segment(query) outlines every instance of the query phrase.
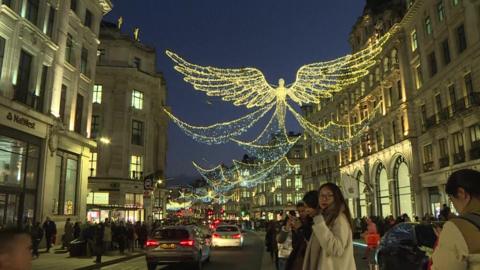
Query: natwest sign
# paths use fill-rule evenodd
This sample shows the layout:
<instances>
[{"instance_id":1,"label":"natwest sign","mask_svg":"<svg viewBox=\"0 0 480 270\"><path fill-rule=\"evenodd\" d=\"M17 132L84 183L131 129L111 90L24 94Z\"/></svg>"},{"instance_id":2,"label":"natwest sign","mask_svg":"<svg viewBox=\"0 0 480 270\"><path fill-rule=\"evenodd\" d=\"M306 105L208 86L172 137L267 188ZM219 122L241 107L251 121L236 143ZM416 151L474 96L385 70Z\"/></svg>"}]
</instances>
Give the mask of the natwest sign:
<instances>
[{"instance_id":1,"label":"natwest sign","mask_svg":"<svg viewBox=\"0 0 480 270\"><path fill-rule=\"evenodd\" d=\"M32 121L27 118L12 112L8 112L6 116L7 120L17 123L17 124L25 126L31 129L35 129L35 127L36 123Z\"/></svg>"}]
</instances>

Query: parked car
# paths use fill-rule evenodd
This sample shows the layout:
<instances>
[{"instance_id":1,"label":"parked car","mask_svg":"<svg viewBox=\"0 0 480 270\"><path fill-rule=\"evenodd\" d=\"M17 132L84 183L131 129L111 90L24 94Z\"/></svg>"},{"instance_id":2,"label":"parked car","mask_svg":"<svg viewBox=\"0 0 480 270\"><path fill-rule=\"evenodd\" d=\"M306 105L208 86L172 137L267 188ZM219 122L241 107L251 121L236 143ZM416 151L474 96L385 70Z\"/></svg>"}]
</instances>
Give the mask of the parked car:
<instances>
[{"instance_id":1,"label":"parked car","mask_svg":"<svg viewBox=\"0 0 480 270\"><path fill-rule=\"evenodd\" d=\"M212 236L212 247L236 247L243 248L243 237L241 229L235 225L219 225L215 230Z\"/></svg>"},{"instance_id":2,"label":"parked car","mask_svg":"<svg viewBox=\"0 0 480 270\"><path fill-rule=\"evenodd\" d=\"M197 226L190 225L188 226L174 226L164 227L153 231L151 236L146 243L146 258L148 269L152 270L156 269L157 265L167 265L184 263L189 264L188 269L193 269L200 270L204 262L208 262L210 259L210 247L211 243L209 235L205 235Z\"/></svg>"},{"instance_id":3,"label":"parked car","mask_svg":"<svg viewBox=\"0 0 480 270\"><path fill-rule=\"evenodd\" d=\"M434 228L432 224L406 223L400 223L393 227L384 235L376 252L376 260L380 270L398 270L396 269L422 270L427 269L429 259L427 252L432 250L436 241L436 236L434 232Z\"/></svg>"}]
</instances>

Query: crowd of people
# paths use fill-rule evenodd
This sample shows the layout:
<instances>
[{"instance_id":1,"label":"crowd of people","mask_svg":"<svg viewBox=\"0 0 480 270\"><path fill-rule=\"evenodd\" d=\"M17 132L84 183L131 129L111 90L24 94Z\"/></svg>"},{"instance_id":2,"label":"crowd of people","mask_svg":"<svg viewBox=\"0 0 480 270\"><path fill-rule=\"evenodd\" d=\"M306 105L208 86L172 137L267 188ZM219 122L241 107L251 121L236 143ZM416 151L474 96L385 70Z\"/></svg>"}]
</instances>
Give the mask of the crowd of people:
<instances>
[{"instance_id":1,"label":"crowd of people","mask_svg":"<svg viewBox=\"0 0 480 270\"><path fill-rule=\"evenodd\" d=\"M405 222L420 222L433 225L437 236L437 243L435 247L428 267L432 270L469 269L480 269L480 172L464 168L450 175L446 187L446 193L458 212L459 216L453 214L450 208L445 203L437 217L427 213L421 218L416 216L411 219L406 213L398 217L389 216L384 218L374 216L352 219L350 215L350 211L339 187L332 183L323 184L318 191L310 191L305 194L302 201L296 204L296 211L287 211L284 215L284 219L280 222L269 221L266 229L265 244L277 270L344 269L351 270L356 268L353 250L353 239L364 237L367 247L364 260L370 256L369 252L377 246L381 236L397 224ZM444 223L443 228L435 226L435 222Z\"/></svg>"}]
</instances>

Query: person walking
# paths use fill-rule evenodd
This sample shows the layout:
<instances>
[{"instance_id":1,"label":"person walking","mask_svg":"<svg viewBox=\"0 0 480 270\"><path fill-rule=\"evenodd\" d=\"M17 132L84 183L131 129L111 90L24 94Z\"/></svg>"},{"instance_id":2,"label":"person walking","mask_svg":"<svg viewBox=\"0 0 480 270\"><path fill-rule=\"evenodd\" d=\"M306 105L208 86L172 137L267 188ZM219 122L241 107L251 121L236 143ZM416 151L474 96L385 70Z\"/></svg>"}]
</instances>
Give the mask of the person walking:
<instances>
[{"instance_id":1,"label":"person walking","mask_svg":"<svg viewBox=\"0 0 480 270\"><path fill-rule=\"evenodd\" d=\"M269 221L265 237L265 243L267 251L268 253L269 251L271 259L275 264L277 270L277 259L278 251L276 237L277 232L276 229L275 222L273 221Z\"/></svg>"},{"instance_id":2,"label":"person walking","mask_svg":"<svg viewBox=\"0 0 480 270\"><path fill-rule=\"evenodd\" d=\"M98 264L102 263L101 262L102 256L104 252L104 224L102 223L100 223L96 225L95 232L94 240L95 244L95 251L96 259L94 262Z\"/></svg>"},{"instance_id":3,"label":"person walking","mask_svg":"<svg viewBox=\"0 0 480 270\"><path fill-rule=\"evenodd\" d=\"M367 229L363 234L363 236L367 245L364 256L362 259L367 260L365 259L370 259L370 253L371 251L376 249L378 246L380 240L380 236L378 233L377 227L375 223L373 222L371 217L367 219Z\"/></svg>"},{"instance_id":4,"label":"person walking","mask_svg":"<svg viewBox=\"0 0 480 270\"><path fill-rule=\"evenodd\" d=\"M431 270L476 270L480 269L480 178L480 172L475 170L467 169L462 169L451 174L447 181L445 189L446 193L450 199L460 216L451 218L445 223L442 230L438 229L439 238L438 243L433 252Z\"/></svg>"},{"instance_id":5,"label":"person walking","mask_svg":"<svg viewBox=\"0 0 480 270\"><path fill-rule=\"evenodd\" d=\"M105 223L103 224L104 228L103 236L104 248L104 252L107 252L111 250L112 248L112 228L109 219L105 219Z\"/></svg>"},{"instance_id":6,"label":"person walking","mask_svg":"<svg viewBox=\"0 0 480 270\"><path fill-rule=\"evenodd\" d=\"M117 235L116 240L118 244L119 248L120 254L124 254L126 239L127 231L124 221L120 221L119 225L116 228L116 233Z\"/></svg>"},{"instance_id":7,"label":"person walking","mask_svg":"<svg viewBox=\"0 0 480 270\"><path fill-rule=\"evenodd\" d=\"M339 187L332 183L326 183L321 186L318 193L318 204L317 213L314 218L314 223L312 227L313 232L307 247L303 265L303 270L333 269L352 270L356 270L353 250L352 231L352 221L350 211L342 193Z\"/></svg>"},{"instance_id":8,"label":"person walking","mask_svg":"<svg viewBox=\"0 0 480 270\"><path fill-rule=\"evenodd\" d=\"M66 249L65 248L68 250L70 246L70 242L73 241L74 237L74 234L73 225L70 220L70 218L67 218L66 221L64 228L64 234L62 238L62 249Z\"/></svg>"},{"instance_id":9,"label":"person walking","mask_svg":"<svg viewBox=\"0 0 480 270\"><path fill-rule=\"evenodd\" d=\"M35 222L35 223L32 228L30 234L31 234L32 248L32 256L37 258L39 257L39 253L38 251L39 245L43 237L44 233L40 222Z\"/></svg>"},{"instance_id":10,"label":"person walking","mask_svg":"<svg viewBox=\"0 0 480 270\"><path fill-rule=\"evenodd\" d=\"M287 263L289 257L293 249L292 238L292 225L291 220L296 219L296 215L295 211L289 211L286 216L279 232L277 235L278 259L278 270L285 270Z\"/></svg>"},{"instance_id":11,"label":"person walking","mask_svg":"<svg viewBox=\"0 0 480 270\"><path fill-rule=\"evenodd\" d=\"M80 237L81 233L81 229L80 222L76 221L78 222L75 222L73 229L73 233L74 239L78 239Z\"/></svg>"},{"instance_id":12,"label":"person walking","mask_svg":"<svg viewBox=\"0 0 480 270\"><path fill-rule=\"evenodd\" d=\"M127 251L130 252L134 252L135 242L135 230L133 225L129 220L127 223Z\"/></svg>"},{"instance_id":13,"label":"person walking","mask_svg":"<svg viewBox=\"0 0 480 270\"><path fill-rule=\"evenodd\" d=\"M55 222L50 219L50 217L46 217L46 219L44 223L43 224L43 229L45 233L46 243L46 247L47 247L46 251L49 252L51 247L56 243L56 237L57 231Z\"/></svg>"}]
</instances>

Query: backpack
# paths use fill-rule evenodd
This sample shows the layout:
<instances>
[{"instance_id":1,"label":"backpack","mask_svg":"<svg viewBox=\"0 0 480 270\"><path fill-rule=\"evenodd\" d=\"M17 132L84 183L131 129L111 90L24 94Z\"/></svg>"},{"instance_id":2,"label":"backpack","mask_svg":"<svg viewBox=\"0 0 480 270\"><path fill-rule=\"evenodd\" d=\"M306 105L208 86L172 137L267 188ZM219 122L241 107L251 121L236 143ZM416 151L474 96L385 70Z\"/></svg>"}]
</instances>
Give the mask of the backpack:
<instances>
[{"instance_id":1,"label":"backpack","mask_svg":"<svg viewBox=\"0 0 480 270\"><path fill-rule=\"evenodd\" d=\"M476 213L467 213L463 215L456 217L467 221L476 227L480 230L480 214Z\"/></svg>"}]
</instances>

